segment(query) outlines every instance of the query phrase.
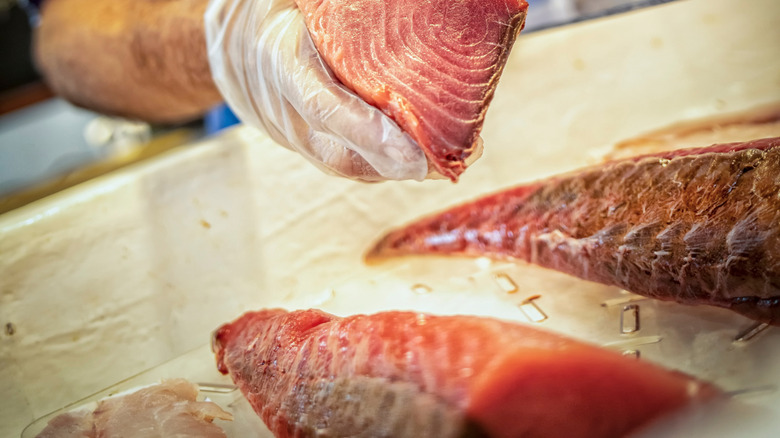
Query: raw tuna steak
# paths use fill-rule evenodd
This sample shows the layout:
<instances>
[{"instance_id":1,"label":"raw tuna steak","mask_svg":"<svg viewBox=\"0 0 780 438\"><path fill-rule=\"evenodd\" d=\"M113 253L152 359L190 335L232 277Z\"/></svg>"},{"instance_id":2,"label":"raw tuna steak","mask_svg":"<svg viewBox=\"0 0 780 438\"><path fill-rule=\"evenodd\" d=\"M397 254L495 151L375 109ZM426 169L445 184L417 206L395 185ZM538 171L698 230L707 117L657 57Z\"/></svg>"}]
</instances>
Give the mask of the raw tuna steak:
<instances>
[{"instance_id":1,"label":"raw tuna steak","mask_svg":"<svg viewBox=\"0 0 780 438\"><path fill-rule=\"evenodd\" d=\"M145 438L195 437L204 438L226 438L224 431L212 422L215 418L232 421L232 416L213 403L196 401L198 386L183 379L171 379L157 385L144 388L127 395L108 398L101 401L94 412L78 411L56 416L36 438L96 438L100 437Z\"/></svg>"},{"instance_id":2,"label":"raw tuna steak","mask_svg":"<svg viewBox=\"0 0 780 438\"><path fill-rule=\"evenodd\" d=\"M433 170L455 181L466 166L469 155L479 156L481 146L479 136L485 114L512 45L524 23L527 4L525 0L296 0L316 47L327 64L341 81L367 102L377 107L397 122L423 149Z\"/></svg>"},{"instance_id":3,"label":"raw tuna steak","mask_svg":"<svg viewBox=\"0 0 780 438\"><path fill-rule=\"evenodd\" d=\"M645 296L689 304L707 304L729 308L750 318L776 325L780 324L780 137L644 156L613 162L573 174L499 192L426 218L389 233L369 253L368 258L409 254L446 254L520 259L590 280L620 287Z\"/></svg>"},{"instance_id":4,"label":"raw tuna steak","mask_svg":"<svg viewBox=\"0 0 780 438\"><path fill-rule=\"evenodd\" d=\"M530 327L486 318L463 316L436 316L407 312L390 312L341 318L316 310L289 312L277 309L248 313L215 332L214 345L220 371L229 373L254 408L277 437L392 437L396 438L503 437L620 437L656 418L698 400L709 399L719 391L687 376Z\"/></svg>"}]
</instances>

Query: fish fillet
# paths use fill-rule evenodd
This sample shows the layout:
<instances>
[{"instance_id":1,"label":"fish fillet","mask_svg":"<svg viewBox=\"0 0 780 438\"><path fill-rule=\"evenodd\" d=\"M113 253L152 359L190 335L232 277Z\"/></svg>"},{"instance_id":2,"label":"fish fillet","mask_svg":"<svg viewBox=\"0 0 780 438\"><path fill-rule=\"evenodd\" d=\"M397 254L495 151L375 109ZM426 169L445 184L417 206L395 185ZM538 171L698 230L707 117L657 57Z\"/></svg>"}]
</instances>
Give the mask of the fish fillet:
<instances>
[{"instance_id":1,"label":"fish fillet","mask_svg":"<svg viewBox=\"0 0 780 438\"><path fill-rule=\"evenodd\" d=\"M213 403L196 401L198 386L183 379L171 379L156 385L144 388L130 394L105 399L100 402L94 412L78 411L60 415L51 420L37 438L63 438L67 437L92 438L106 437L139 438L168 438L177 437L226 438L224 431L212 422L215 418L232 421L232 416Z\"/></svg>"},{"instance_id":2,"label":"fish fillet","mask_svg":"<svg viewBox=\"0 0 780 438\"><path fill-rule=\"evenodd\" d=\"M617 286L641 295L688 304L706 304L728 308L756 320L780 326L780 137L717 145L621 160L533 184L508 189L427 217L389 233L368 253L368 259L409 254L445 254L519 259L597 282Z\"/></svg>"},{"instance_id":3,"label":"fish fillet","mask_svg":"<svg viewBox=\"0 0 780 438\"><path fill-rule=\"evenodd\" d=\"M213 343L220 371L231 377L276 437L387 437L402 438L497 437L619 437L690 403L715 397L719 390L681 374L528 326L486 318L466 316L438 316L398 311L342 318L316 310L288 311L276 309L248 313L216 330Z\"/></svg>"},{"instance_id":4,"label":"fish fillet","mask_svg":"<svg viewBox=\"0 0 780 438\"><path fill-rule=\"evenodd\" d=\"M433 170L455 181L465 169L469 156L479 156L481 146L479 135L486 112L514 40L524 24L528 4L523 0L296 0L299 9L303 12L307 28L319 52L338 79L368 103L377 107L390 117L419 144L425 153Z\"/></svg>"}]
</instances>

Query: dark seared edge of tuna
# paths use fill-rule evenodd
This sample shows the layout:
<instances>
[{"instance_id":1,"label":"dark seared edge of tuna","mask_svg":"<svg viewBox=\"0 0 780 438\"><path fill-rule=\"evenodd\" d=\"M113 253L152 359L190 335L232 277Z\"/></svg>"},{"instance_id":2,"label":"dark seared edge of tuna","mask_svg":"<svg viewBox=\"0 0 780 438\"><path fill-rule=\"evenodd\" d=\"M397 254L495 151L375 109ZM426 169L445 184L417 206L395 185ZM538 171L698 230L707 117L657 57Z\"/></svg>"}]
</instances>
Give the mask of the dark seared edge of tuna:
<instances>
[{"instance_id":1,"label":"dark seared edge of tuna","mask_svg":"<svg viewBox=\"0 0 780 438\"><path fill-rule=\"evenodd\" d=\"M368 258L409 254L445 254L519 259L590 280L620 287L645 296L688 304L706 304L729 308L750 318L776 325L780 324L780 137L644 156L611 162L574 173L496 193L423 219L389 233L369 253Z\"/></svg>"}]
</instances>

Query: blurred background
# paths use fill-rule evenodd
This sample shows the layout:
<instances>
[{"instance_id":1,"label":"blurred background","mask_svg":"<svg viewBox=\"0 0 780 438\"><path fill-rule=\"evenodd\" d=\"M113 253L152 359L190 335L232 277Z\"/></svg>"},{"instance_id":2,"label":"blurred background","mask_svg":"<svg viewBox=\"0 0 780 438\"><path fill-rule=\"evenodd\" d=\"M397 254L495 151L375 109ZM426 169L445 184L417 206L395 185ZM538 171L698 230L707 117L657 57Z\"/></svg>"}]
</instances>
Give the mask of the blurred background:
<instances>
[{"instance_id":1,"label":"blurred background","mask_svg":"<svg viewBox=\"0 0 780 438\"><path fill-rule=\"evenodd\" d=\"M216 108L204 118L183 126L153 126L143 123L107 117L75 107L53 95L36 72L31 56L32 31L37 19L38 0L0 0L0 213L117 167L155 154L199 136L208 135L237 122L226 107ZM528 0L530 4L525 33L662 3L670 0Z\"/></svg>"}]
</instances>

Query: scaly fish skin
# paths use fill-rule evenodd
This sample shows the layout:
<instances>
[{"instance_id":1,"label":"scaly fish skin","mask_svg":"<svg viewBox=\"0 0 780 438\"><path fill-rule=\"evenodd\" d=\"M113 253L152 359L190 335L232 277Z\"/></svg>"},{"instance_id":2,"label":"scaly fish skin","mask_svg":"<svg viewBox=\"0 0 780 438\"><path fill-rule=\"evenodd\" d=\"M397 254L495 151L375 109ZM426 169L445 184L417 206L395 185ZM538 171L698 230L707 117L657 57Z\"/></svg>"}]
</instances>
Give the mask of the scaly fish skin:
<instances>
[{"instance_id":1,"label":"scaly fish skin","mask_svg":"<svg viewBox=\"0 0 780 438\"><path fill-rule=\"evenodd\" d=\"M370 251L368 258L414 254L444 254L518 259L571 274L584 279L617 286L641 295L688 304L706 304L728 308L756 320L780 326L780 137L720 145L616 161L571 174L499 192L428 217L389 233Z\"/></svg>"},{"instance_id":2,"label":"scaly fish skin","mask_svg":"<svg viewBox=\"0 0 780 438\"><path fill-rule=\"evenodd\" d=\"M528 326L473 316L440 316L398 311L341 318L316 310L290 312L277 309L248 313L216 330L213 345L220 371L229 374L276 437L391 437L395 438L516 437L621 437L666 414L671 413L693 402L707 400L720 394L715 388L684 375Z\"/></svg>"}]
</instances>

